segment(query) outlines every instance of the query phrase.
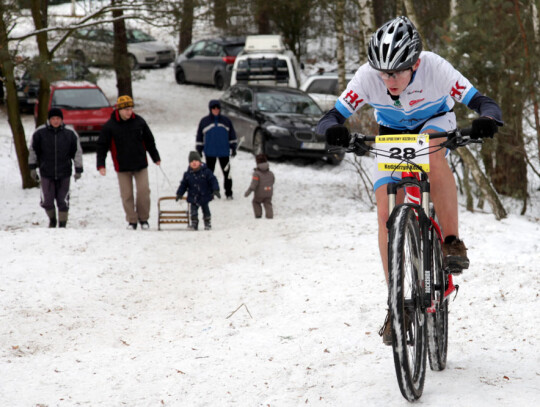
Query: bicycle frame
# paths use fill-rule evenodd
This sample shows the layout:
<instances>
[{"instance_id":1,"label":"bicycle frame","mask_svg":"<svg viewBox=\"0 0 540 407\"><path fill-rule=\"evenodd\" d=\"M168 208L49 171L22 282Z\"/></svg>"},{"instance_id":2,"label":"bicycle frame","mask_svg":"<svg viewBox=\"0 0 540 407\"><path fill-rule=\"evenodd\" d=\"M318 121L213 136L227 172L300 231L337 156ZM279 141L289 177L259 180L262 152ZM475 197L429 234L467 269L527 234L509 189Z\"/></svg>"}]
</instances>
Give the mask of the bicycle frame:
<instances>
[{"instance_id":1,"label":"bicycle frame","mask_svg":"<svg viewBox=\"0 0 540 407\"><path fill-rule=\"evenodd\" d=\"M418 276L419 280L423 282L423 308L429 313L434 313L441 302L446 301L450 294L456 290L456 286L453 283L453 275L447 274L448 286L445 290L443 298L441 299L438 291L433 292L431 283L433 279L431 267L432 263L432 252L431 247L433 243L431 240L432 235L430 232L434 230L438 239L443 242L442 232L436 220L432 217L427 215L430 213L430 186L425 174L414 172L402 172L402 178L399 182L387 184L388 202L389 213L392 214L396 205L396 198L397 192L400 188L404 188L405 192L405 202L401 205L408 205L414 208L420 225L420 229L423 242L429 242L429 247L423 247L423 275ZM390 214L389 222L392 220Z\"/></svg>"}]
</instances>

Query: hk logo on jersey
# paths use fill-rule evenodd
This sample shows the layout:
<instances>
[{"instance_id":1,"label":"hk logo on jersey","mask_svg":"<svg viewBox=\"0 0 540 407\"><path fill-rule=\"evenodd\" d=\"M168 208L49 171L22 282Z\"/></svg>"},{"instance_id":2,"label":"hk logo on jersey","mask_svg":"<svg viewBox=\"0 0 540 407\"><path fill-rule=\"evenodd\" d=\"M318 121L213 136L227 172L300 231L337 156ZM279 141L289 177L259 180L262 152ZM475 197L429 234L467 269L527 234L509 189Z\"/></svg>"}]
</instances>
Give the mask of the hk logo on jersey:
<instances>
[{"instance_id":1,"label":"hk logo on jersey","mask_svg":"<svg viewBox=\"0 0 540 407\"><path fill-rule=\"evenodd\" d=\"M357 94L351 90L346 95L344 99L349 105L349 106L355 110L356 110L359 104L363 102L363 101L364 100L359 98L358 94Z\"/></svg>"},{"instance_id":2,"label":"hk logo on jersey","mask_svg":"<svg viewBox=\"0 0 540 407\"><path fill-rule=\"evenodd\" d=\"M458 100L461 100L463 92L464 89L465 91L465 86L461 86L460 87L459 82L456 81L456 83L454 87L453 86L450 92L450 95Z\"/></svg>"}]
</instances>

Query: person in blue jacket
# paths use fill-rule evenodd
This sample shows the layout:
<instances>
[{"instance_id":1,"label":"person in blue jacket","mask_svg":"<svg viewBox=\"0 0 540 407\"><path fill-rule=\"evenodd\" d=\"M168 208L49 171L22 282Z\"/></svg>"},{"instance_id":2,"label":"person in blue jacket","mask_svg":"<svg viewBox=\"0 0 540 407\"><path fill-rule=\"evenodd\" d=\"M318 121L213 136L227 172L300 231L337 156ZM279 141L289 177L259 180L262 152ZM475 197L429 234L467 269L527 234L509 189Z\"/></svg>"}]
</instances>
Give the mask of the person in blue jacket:
<instances>
[{"instance_id":1,"label":"person in blue jacket","mask_svg":"<svg viewBox=\"0 0 540 407\"><path fill-rule=\"evenodd\" d=\"M230 174L230 156L234 157L236 155L237 143L236 133L232 123L229 118L221 114L221 106L219 100L210 100L209 105L210 114L201 119L198 128L196 139L196 148L199 154L204 154L206 163L209 169L214 172L218 158L224 177L224 188L227 199L233 199L232 184L232 180Z\"/></svg>"},{"instance_id":2,"label":"person in blue jacket","mask_svg":"<svg viewBox=\"0 0 540 407\"><path fill-rule=\"evenodd\" d=\"M211 213L209 207L209 202L215 197L221 198L218 181L212 171L208 168L206 164L201 162L201 155L196 151L189 152L189 165L188 169L184 174L176 194L176 201L182 198L186 191L188 192L187 200L189 205L189 211L191 223L190 228L194 230L198 230L198 210L201 206L206 231L211 229Z\"/></svg>"}]
</instances>

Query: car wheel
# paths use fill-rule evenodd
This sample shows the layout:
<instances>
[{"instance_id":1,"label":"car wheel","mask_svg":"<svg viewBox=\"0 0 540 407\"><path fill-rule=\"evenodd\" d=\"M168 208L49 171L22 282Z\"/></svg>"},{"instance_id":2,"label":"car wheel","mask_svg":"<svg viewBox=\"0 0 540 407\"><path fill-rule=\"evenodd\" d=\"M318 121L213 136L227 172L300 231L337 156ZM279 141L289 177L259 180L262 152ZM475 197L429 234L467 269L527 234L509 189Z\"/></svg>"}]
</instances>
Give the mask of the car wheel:
<instances>
[{"instance_id":1,"label":"car wheel","mask_svg":"<svg viewBox=\"0 0 540 407\"><path fill-rule=\"evenodd\" d=\"M177 68L175 75L176 82L179 84L184 84L186 83L185 74L182 68L178 67L180 68Z\"/></svg>"},{"instance_id":2,"label":"car wheel","mask_svg":"<svg viewBox=\"0 0 540 407\"><path fill-rule=\"evenodd\" d=\"M253 146L252 151L254 155L263 154L265 153L265 139L263 134L261 130L257 130L254 136L253 141Z\"/></svg>"},{"instance_id":3,"label":"car wheel","mask_svg":"<svg viewBox=\"0 0 540 407\"><path fill-rule=\"evenodd\" d=\"M135 56L131 54L129 54L128 57L128 63L131 70L134 70L138 68L138 64L137 60Z\"/></svg>"},{"instance_id":4,"label":"car wheel","mask_svg":"<svg viewBox=\"0 0 540 407\"><path fill-rule=\"evenodd\" d=\"M225 82L223 76L220 72L219 72L215 74L214 81L215 87L219 90L223 90L225 85Z\"/></svg>"},{"instance_id":5,"label":"car wheel","mask_svg":"<svg viewBox=\"0 0 540 407\"><path fill-rule=\"evenodd\" d=\"M75 59L82 63L82 64L86 64L86 57L83 51L79 50L75 50L73 56L74 54L74 59Z\"/></svg>"}]
</instances>

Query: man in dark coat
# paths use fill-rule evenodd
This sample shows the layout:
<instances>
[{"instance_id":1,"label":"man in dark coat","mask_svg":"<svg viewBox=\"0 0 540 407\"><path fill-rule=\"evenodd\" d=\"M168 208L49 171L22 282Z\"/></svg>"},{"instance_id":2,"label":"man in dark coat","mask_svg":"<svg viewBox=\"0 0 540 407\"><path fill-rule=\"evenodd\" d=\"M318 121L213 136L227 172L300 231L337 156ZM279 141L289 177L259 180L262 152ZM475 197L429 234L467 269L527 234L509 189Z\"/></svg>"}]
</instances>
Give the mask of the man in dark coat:
<instances>
[{"instance_id":1,"label":"man in dark coat","mask_svg":"<svg viewBox=\"0 0 540 407\"><path fill-rule=\"evenodd\" d=\"M219 186L217 179L211 170L205 164L201 162L201 156L196 150L189 153L189 168L184 174L176 194L176 201L182 198L186 191L188 192L187 200L189 204L190 219L191 223L190 227L194 230L198 230L198 210L200 206L202 210L205 226L205 230L211 230L211 213L209 207L209 202L213 200L213 196L220 198Z\"/></svg>"},{"instance_id":2,"label":"man in dark coat","mask_svg":"<svg viewBox=\"0 0 540 407\"><path fill-rule=\"evenodd\" d=\"M55 201L58 208L58 227L66 227L68 216L69 202L70 177L72 173L72 162L75 167L75 180L79 179L83 171L82 152L78 136L74 130L65 127L63 120L63 112L57 108L51 108L48 114L48 123L37 128L33 135L29 151L29 166L32 178L37 181L39 180L37 168L41 177L41 205L45 210L49 218L49 227L54 228L57 224Z\"/></svg>"},{"instance_id":3,"label":"man in dark coat","mask_svg":"<svg viewBox=\"0 0 540 407\"><path fill-rule=\"evenodd\" d=\"M234 127L229 118L221 114L221 106L219 100L211 100L209 103L209 115L202 118L199 124L196 139L196 148L200 155L204 152L207 166L214 173L216 162L218 159L224 176L224 188L227 199L233 199L232 184L232 180L230 176L230 156L234 157L236 155L237 143L237 139Z\"/></svg>"},{"instance_id":4,"label":"man in dark coat","mask_svg":"<svg viewBox=\"0 0 540 407\"><path fill-rule=\"evenodd\" d=\"M145 120L133 112L134 102L130 96L120 96L117 101L116 107L109 120L102 129L97 145L97 168L102 176L106 176L105 159L110 149L115 169L117 173L121 197L129 229L136 230L138 221L143 229L149 229L148 221L150 210L150 190L149 185L147 151L156 165L160 165L160 156L156 147L154 137ZM136 185L136 197L134 196L133 179Z\"/></svg>"}]
</instances>

